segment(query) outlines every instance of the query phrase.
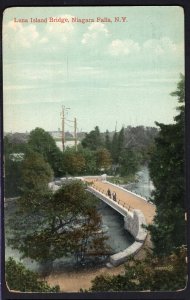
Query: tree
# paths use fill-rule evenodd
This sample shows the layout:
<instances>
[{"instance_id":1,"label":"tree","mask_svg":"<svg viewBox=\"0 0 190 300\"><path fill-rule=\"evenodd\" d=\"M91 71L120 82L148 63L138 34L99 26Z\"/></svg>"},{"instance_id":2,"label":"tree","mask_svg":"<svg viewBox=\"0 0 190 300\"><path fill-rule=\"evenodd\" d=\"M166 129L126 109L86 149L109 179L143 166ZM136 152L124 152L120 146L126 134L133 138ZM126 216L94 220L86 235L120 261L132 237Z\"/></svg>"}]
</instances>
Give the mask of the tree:
<instances>
[{"instance_id":1,"label":"tree","mask_svg":"<svg viewBox=\"0 0 190 300\"><path fill-rule=\"evenodd\" d=\"M15 161L13 160L9 157L5 157L5 197L15 197L20 195L20 188L22 185L21 175L22 171L22 161Z\"/></svg>"},{"instance_id":2,"label":"tree","mask_svg":"<svg viewBox=\"0 0 190 300\"><path fill-rule=\"evenodd\" d=\"M20 142L20 140L14 140L7 136L5 136L4 141L4 152L5 174L5 197L15 197L20 195L20 189L22 185L22 167L24 158L26 153L27 153L28 149L26 142Z\"/></svg>"},{"instance_id":3,"label":"tree","mask_svg":"<svg viewBox=\"0 0 190 300\"><path fill-rule=\"evenodd\" d=\"M125 131L124 127L122 127L118 134L115 130L112 140L111 147L111 152L113 161L117 164L119 161L121 155L125 148L126 141L125 140Z\"/></svg>"},{"instance_id":4,"label":"tree","mask_svg":"<svg viewBox=\"0 0 190 300\"><path fill-rule=\"evenodd\" d=\"M49 163L54 172L55 176L60 176L64 174L63 163L63 159L61 150L57 147L55 141L50 134L41 128L35 128L37 129L31 131L29 137L28 144L33 151L40 153L43 157L45 161Z\"/></svg>"},{"instance_id":5,"label":"tree","mask_svg":"<svg viewBox=\"0 0 190 300\"><path fill-rule=\"evenodd\" d=\"M126 148L130 148L134 150L138 155L140 154L139 160L142 165L147 164L150 160L151 153L152 149L154 146L154 140L158 133L158 129L155 127L150 127L138 126L134 127L128 126L125 130L125 142Z\"/></svg>"},{"instance_id":6,"label":"tree","mask_svg":"<svg viewBox=\"0 0 190 300\"><path fill-rule=\"evenodd\" d=\"M178 83L177 90L171 94L178 97L178 102L181 104L178 108L179 114L174 118L175 122L174 124L167 125L156 123L160 130L155 142L155 151L153 152L151 161L149 166L150 168L150 175L155 187L152 200L156 204L157 212L153 224L148 227L151 233L155 253L161 255L167 255L176 247L186 243L185 234L185 224L184 215L185 211L184 206L184 192L185 186L184 175L184 78L181 74L181 81Z\"/></svg>"},{"instance_id":7,"label":"tree","mask_svg":"<svg viewBox=\"0 0 190 300\"><path fill-rule=\"evenodd\" d=\"M95 249L95 245L98 243L101 250L105 249L105 254L107 250L105 245L106 237L102 234L101 239L97 231L101 231L101 219L96 209L91 195L85 190L85 186L79 181L70 181L62 186L57 192L53 193L47 191L40 195L36 194L32 191L23 197L17 200L18 205L18 209L13 215L9 223L11 228L12 235L8 241L11 246L19 250L23 255L23 257L29 257L44 264L50 263L50 267L55 259L72 254L77 256L78 259L84 260L87 251Z\"/></svg>"},{"instance_id":8,"label":"tree","mask_svg":"<svg viewBox=\"0 0 190 300\"><path fill-rule=\"evenodd\" d=\"M85 138L82 141L82 146L85 148L89 148L90 150L94 150L94 151L101 147L103 145L103 141L101 136L100 131L98 126L96 126L95 129L90 132L91 133L86 134Z\"/></svg>"},{"instance_id":9,"label":"tree","mask_svg":"<svg viewBox=\"0 0 190 300\"><path fill-rule=\"evenodd\" d=\"M105 139L105 146L108 151L112 150L111 149L111 145L110 134L108 130L106 130Z\"/></svg>"},{"instance_id":10,"label":"tree","mask_svg":"<svg viewBox=\"0 0 190 300\"><path fill-rule=\"evenodd\" d=\"M63 160L64 168L66 173L72 175L78 175L82 174L85 169L85 159L82 153L78 151L76 152L74 148L68 148L64 151L63 156Z\"/></svg>"},{"instance_id":11,"label":"tree","mask_svg":"<svg viewBox=\"0 0 190 300\"><path fill-rule=\"evenodd\" d=\"M125 147L125 132L124 127L122 127L118 135L118 157L120 157L121 153L124 151Z\"/></svg>"},{"instance_id":12,"label":"tree","mask_svg":"<svg viewBox=\"0 0 190 300\"><path fill-rule=\"evenodd\" d=\"M5 264L5 271L6 281L9 288L11 290L23 292L59 292L60 290L59 286L50 287L47 283L48 282L40 280L38 274L25 268L25 267L22 263L18 262L16 262L13 258L9 257Z\"/></svg>"},{"instance_id":13,"label":"tree","mask_svg":"<svg viewBox=\"0 0 190 300\"><path fill-rule=\"evenodd\" d=\"M105 148L101 148L96 151L96 159L97 169L102 170L100 169L108 170L111 166L111 161L112 163L111 156L111 155L109 151Z\"/></svg>"},{"instance_id":14,"label":"tree","mask_svg":"<svg viewBox=\"0 0 190 300\"><path fill-rule=\"evenodd\" d=\"M79 145L78 150L78 151L83 157L85 161L85 169L83 170L83 174L91 175L96 174L97 174L96 156L96 152L91 150L87 148L83 148L83 147Z\"/></svg>"},{"instance_id":15,"label":"tree","mask_svg":"<svg viewBox=\"0 0 190 300\"><path fill-rule=\"evenodd\" d=\"M121 176L127 176L125 177L134 176L139 169L140 164L139 161L140 160L139 157L135 151L131 149L126 149L120 154L119 161L119 172Z\"/></svg>"},{"instance_id":16,"label":"tree","mask_svg":"<svg viewBox=\"0 0 190 300\"><path fill-rule=\"evenodd\" d=\"M128 261L125 267L125 273L122 275L117 275L107 276L101 275L96 277L92 282L91 292L106 291L106 292L119 291L174 291L185 288L187 280L187 266L185 262L186 255L187 253L185 248L181 247L169 256L164 258L156 257L149 252L144 260L136 260L132 258Z\"/></svg>"},{"instance_id":17,"label":"tree","mask_svg":"<svg viewBox=\"0 0 190 300\"><path fill-rule=\"evenodd\" d=\"M47 190L48 183L52 180L53 174L52 170L49 164L48 163L44 161L43 156L38 153L34 152L30 152L25 158L22 165L22 172L21 170L22 178L22 189L25 193L28 192L33 191L40 192L46 190Z\"/></svg>"},{"instance_id":18,"label":"tree","mask_svg":"<svg viewBox=\"0 0 190 300\"><path fill-rule=\"evenodd\" d=\"M113 162L117 164L118 162L118 134L119 133L115 132L114 133L111 145L111 153L113 161Z\"/></svg>"}]
</instances>

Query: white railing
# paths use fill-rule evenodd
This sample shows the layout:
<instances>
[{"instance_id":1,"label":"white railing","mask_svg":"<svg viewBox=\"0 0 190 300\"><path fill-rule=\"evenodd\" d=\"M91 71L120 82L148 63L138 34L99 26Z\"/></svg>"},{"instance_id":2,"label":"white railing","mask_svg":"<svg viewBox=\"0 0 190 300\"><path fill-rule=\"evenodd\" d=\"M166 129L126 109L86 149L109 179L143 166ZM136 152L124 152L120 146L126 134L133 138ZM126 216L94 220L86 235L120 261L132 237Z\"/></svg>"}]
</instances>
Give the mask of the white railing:
<instances>
[{"instance_id":1,"label":"white railing","mask_svg":"<svg viewBox=\"0 0 190 300\"><path fill-rule=\"evenodd\" d=\"M133 213L128 210L126 205L126 208L124 204L123 206L117 202L113 200L106 195L105 195L103 191L95 189L94 187L90 186L88 186L87 190L89 191L93 194L99 198L114 209L115 210L119 212L124 217L128 216L128 214L131 214L132 217Z\"/></svg>"}]
</instances>

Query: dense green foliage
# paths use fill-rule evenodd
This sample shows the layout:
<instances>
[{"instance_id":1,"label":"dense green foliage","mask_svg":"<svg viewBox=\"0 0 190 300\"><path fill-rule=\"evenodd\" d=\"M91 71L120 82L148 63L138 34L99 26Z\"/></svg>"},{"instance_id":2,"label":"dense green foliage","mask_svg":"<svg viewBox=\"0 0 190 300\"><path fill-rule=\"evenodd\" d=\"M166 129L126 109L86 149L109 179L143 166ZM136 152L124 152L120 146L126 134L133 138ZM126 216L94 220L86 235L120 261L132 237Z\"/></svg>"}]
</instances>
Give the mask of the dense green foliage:
<instances>
[{"instance_id":1,"label":"dense green foliage","mask_svg":"<svg viewBox=\"0 0 190 300\"><path fill-rule=\"evenodd\" d=\"M19 262L16 262L13 258L9 257L9 258L6 262L5 266L6 276L6 281L8 286L10 290L25 292L59 292L60 290L59 286L51 287L44 281L40 280L38 274L25 268L23 264Z\"/></svg>"},{"instance_id":2,"label":"dense green foliage","mask_svg":"<svg viewBox=\"0 0 190 300\"><path fill-rule=\"evenodd\" d=\"M97 168L98 170L102 170L105 171L110 169L112 161L110 152L105 148L101 148L96 151L96 162Z\"/></svg>"},{"instance_id":3,"label":"dense green foliage","mask_svg":"<svg viewBox=\"0 0 190 300\"><path fill-rule=\"evenodd\" d=\"M139 169L141 165L147 164L149 160L154 147L154 138L157 134L157 129L149 127L146 128L142 126L132 127L128 126L127 128L122 127L119 132L110 133L107 129L106 133L101 134L98 127L94 127L96 128L88 134L86 136L82 141L82 146L90 151L96 154L96 158L98 153L104 152L106 151L102 149L107 149L107 159L105 159L103 168L102 169L111 175L117 175L124 176L128 178L132 178ZM99 174L100 167L96 166L96 173ZM109 162L106 167L106 161L110 161Z\"/></svg>"},{"instance_id":4,"label":"dense green foliage","mask_svg":"<svg viewBox=\"0 0 190 300\"><path fill-rule=\"evenodd\" d=\"M176 91L172 95L178 97L178 100L181 105L178 108L179 113L175 118L175 123L168 125L157 123L160 128L158 137L156 138L155 147L150 164L150 175L154 184L155 188L152 201L156 204L157 210L156 215L154 219L154 223L149 227L154 245L154 250L156 254L161 255L169 254L174 248L186 243L185 234L185 220L184 215L185 211L184 206L185 185L184 162L184 85L184 78L182 75Z\"/></svg>"},{"instance_id":5,"label":"dense green foliage","mask_svg":"<svg viewBox=\"0 0 190 300\"><path fill-rule=\"evenodd\" d=\"M20 188L22 184L21 176L22 170L22 161L14 161L6 157L5 158L5 169L6 167L5 176L5 197L15 197L20 195Z\"/></svg>"},{"instance_id":6,"label":"dense green foliage","mask_svg":"<svg viewBox=\"0 0 190 300\"><path fill-rule=\"evenodd\" d=\"M176 249L175 253L173 253L169 256L164 258L157 257L149 253L145 260L135 260L133 259L129 260L125 267L125 272L123 275L111 276L107 276L101 275L96 277L92 282L92 286L90 291L94 292L99 291L161 291L174 291L185 288L187 280L187 266L185 262L186 254L186 249L182 247L183 248Z\"/></svg>"},{"instance_id":7,"label":"dense green foliage","mask_svg":"<svg viewBox=\"0 0 190 300\"><path fill-rule=\"evenodd\" d=\"M113 138L112 138L110 151L111 151L112 158L114 163L117 164L118 162L119 157L118 156L118 133L116 132L114 132Z\"/></svg>"},{"instance_id":8,"label":"dense green foliage","mask_svg":"<svg viewBox=\"0 0 190 300\"><path fill-rule=\"evenodd\" d=\"M96 150L102 146L103 145L103 141L101 136L100 131L98 126L96 126L95 129L90 132L91 133L86 134L85 138L82 141L82 146L85 148L87 148L91 150Z\"/></svg>"},{"instance_id":9,"label":"dense green foliage","mask_svg":"<svg viewBox=\"0 0 190 300\"><path fill-rule=\"evenodd\" d=\"M56 177L57 176L61 176L63 173L62 153L61 151L56 145L55 141L50 134L41 128L36 128L36 129L30 132L28 143L29 147L34 151L41 154L43 157L45 161L49 163Z\"/></svg>"},{"instance_id":10,"label":"dense green foliage","mask_svg":"<svg viewBox=\"0 0 190 300\"><path fill-rule=\"evenodd\" d=\"M51 181L53 177L53 173L51 168L49 164L45 162L43 158L39 153L35 152L30 152L30 153L26 155L24 160L22 163L21 177L22 181L22 192L27 193L31 191L32 190L33 191L40 192L47 189L47 183Z\"/></svg>"},{"instance_id":11,"label":"dense green foliage","mask_svg":"<svg viewBox=\"0 0 190 300\"><path fill-rule=\"evenodd\" d=\"M12 197L19 196L20 194L20 188L22 185L22 170L23 160L24 154L28 151L26 142L22 142L16 139L12 140L6 136L4 139L4 151L5 173L5 197Z\"/></svg>"},{"instance_id":12,"label":"dense green foliage","mask_svg":"<svg viewBox=\"0 0 190 300\"><path fill-rule=\"evenodd\" d=\"M110 175L121 175L127 178L133 178L140 166L148 161L153 148L153 138L156 134L156 128L144 128L143 126L122 128L119 132L110 133L107 129L106 133L101 133L98 126L84 137L76 152L75 147L67 148L62 152L56 145L55 141L49 133L40 128L31 131L29 135L25 134L16 134L5 136L4 141L5 163L5 196L10 197L19 196L23 187L23 164L26 165L25 161L30 156L35 154L40 154L44 161L49 164L55 177L59 177L67 175L71 176L86 175L95 175L105 172Z\"/></svg>"},{"instance_id":13,"label":"dense green foliage","mask_svg":"<svg viewBox=\"0 0 190 300\"><path fill-rule=\"evenodd\" d=\"M48 175L49 181L53 174L56 176L64 174L63 167L63 155L56 145L54 139L46 132L42 128L37 128L31 132L27 141L26 137L23 141L20 136L15 138L10 136L5 136L4 141L5 165L5 196L8 197L20 196L24 184L26 188L26 182L28 179L28 185L31 178L33 181L33 185L38 183L38 178L41 183L44 176ZM34 178L36 173L37 176L36 179ZM39 178L42 176L42 179Z\"/></svg>"},{"instance_id":14,"label":"dense green foliage","mask_svg":"<svg viewBox=\"0 0 190 300\"><path fill-rule=\"evenodd\" d=\"M79 175L83 174L85 170L86 162L84 155L79 151L76 152L74 148L68 148L64 151L63 156L63 161L65 173L71 175Z\"/></svg>"},{"instance_id":15,"label":"dense green foliage","mask_svg":"<svg viewBox=\"0 0 190 300\"><path fill-rule=\"evenodd\" d=\"M80 145L78 148L78 150L85 160L85 169L83 170L83 174L87 175L91 174L92 175L97 174L97 170L96 157L96 151L93 151L87 148L84 148Z\"/></svg>"},{"instance_id":16,"label":"dense green foliage","mask_svg":"<svg viewBox=\"0 0 190 300\"><path fill-rule=\"evenodd\" d=\"M111 166L111 162L112 162L110 153L107 149L102 147L97 149L98 150L91 150L88 148L84 148L80 146L79 146L77 151L76 152L74 148L68 148L64 151L63 156L63 162L65 173L73 176L78 175L89 175L98 174L102 171L110 170Z\"/></svg>"},{"instance_id":17,"label":"dense green foliage","mask_svg":"<svg viewBox=\"0 0 190 300\"><path fill-rule=\"evenodd\" d=\"M122 176L130 177L131 175L135 175L138 170L139 170L140 164L140 158L137 152L136 152L131 149L125 149L121 154L119 158L119 168L118 166L119 174Z\"/></svg>"},{"instance_id":18,"label":"dense green foliage","mask_svg":"<svg viewBox=\"0 0 190 300\"><path fill-rule=\"evenodd\" d=\"M152 147L154 146L154 138L156 137L158 130L154 127L149 127L139 126L133 127L129 126L126 128L121 128L120 132L116 132L114 133L112 138L111 139L111 145L109 149L110 149L112 156L113 161L117 164L119 162L119 158L123 155L124 151L125 150L129 150L133 152L137 156L139 156L139 162L142 164L147 163L150 159L150 155L152 151ZM108 135L108 132L105 134Z\"/></svg>"}]
</instances>

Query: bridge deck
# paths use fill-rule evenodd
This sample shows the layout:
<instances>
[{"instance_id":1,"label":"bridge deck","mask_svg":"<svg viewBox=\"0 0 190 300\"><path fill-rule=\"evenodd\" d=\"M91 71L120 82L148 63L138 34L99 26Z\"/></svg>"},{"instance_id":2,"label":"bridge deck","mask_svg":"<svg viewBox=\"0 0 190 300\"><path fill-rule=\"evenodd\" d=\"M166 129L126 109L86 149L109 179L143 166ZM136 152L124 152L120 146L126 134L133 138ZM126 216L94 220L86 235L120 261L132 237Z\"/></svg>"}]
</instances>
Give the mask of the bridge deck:
<instances>
[{"instance_id":1,"label":"bridge deck","mask_svg":"<svg viewBox=\"0 0 190 300\"><path fill-rule=\"evenodd\" d=\"M119 187L114 186L111 184L107 182L102 181L89 178L88 179L84 179L89 182L93 182L93 187L105 194L106 194L108 189L110 189L111 193L116 192L117 202L119 201L119 204L124 205L128 209L129 207L131 211L133 209L137 209L141 210L145 217L147 224L148 224L152 223L155 213L156 209L154 205L150 203L149 203L136 195L131 193L126 190L124 190Z\"/></svg>"}]
</instances>

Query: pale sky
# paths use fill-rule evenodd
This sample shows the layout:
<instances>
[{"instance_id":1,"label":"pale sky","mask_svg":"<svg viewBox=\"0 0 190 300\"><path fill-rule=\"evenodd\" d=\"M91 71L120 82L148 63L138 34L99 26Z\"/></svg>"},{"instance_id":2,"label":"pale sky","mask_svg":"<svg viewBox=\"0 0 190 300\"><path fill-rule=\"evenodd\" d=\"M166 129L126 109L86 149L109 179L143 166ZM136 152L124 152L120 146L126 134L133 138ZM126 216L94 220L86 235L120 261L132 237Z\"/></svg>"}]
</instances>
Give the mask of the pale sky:
<instances>
[{"instance_id":1,"label":"pale sky","mask_svg":"<svg viewBox=\"0 0 190 300\"><path fill-rule=\"evenodd\" d=\"M176 89L180 73L184 73L184 18L183 9L178 6L126 7L109 7L17 8L5 9L3 21L3 82L4 104L4 131L22 132L29 131L39 126L47 130L56 130L61 127L60 113L62 104L69 108L68 117L71 121L76 116L78 124L78 130L89 131L98 125L101 131L114 130L117 121L118 131L122 125L135 125L154 126L155 121L167 124L173 122L173 118L176 113L177 100L169 94ZM72 22L72 17L94 19L94 22L89 22L84 24ZM48 23L31 23L30 18L47 18ZM67 18L69 22L49 22L49 17L60 18ZM97 17L110 18L113 22L96 22ZM127 22L114 22L115 17L127 17ZM27 22L17 22L20 18L29 20ZM66 125L66 130L73 130Z\"/></svg>"}]
</instances>

